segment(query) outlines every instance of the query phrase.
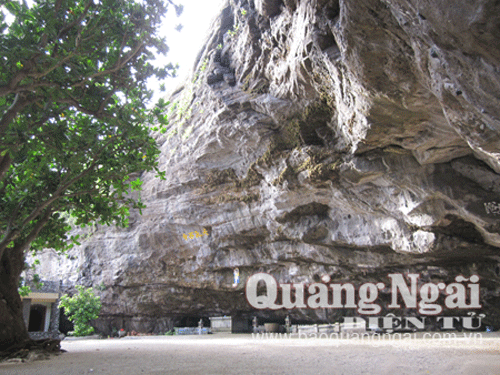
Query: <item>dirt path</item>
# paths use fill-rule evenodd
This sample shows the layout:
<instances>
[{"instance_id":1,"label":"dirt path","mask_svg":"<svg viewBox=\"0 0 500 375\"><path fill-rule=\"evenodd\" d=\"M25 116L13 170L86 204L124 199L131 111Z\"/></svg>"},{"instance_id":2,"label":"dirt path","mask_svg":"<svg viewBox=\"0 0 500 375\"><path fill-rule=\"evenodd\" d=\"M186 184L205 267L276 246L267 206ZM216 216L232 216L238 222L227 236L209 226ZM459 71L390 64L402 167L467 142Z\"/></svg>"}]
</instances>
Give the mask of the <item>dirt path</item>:
<instances>
[{"instance_id":1,"label":"dirt path","mask_svg":"<svg viewBox=\"0 0 500 375\"><path fill-rule=\"evenodd\" d=\"M62 341L62 347L68 352L47 360L28 363L0 363L0 375L21 374L39 375L68 374L187 374L192 375L253 374L298 374L302 375L335 374L353 375L358 374L407 374L500 375L500 335L483 333L481 339L472 340L458 333L456 339L444 340L437 337L424 339L421 334L415 338L402 339L396 336L391 339L376 340L308 338L254 338L250 335L225 335L221 334L198 336L132 337L120 339Z\"/></svg>"}]
</instances>

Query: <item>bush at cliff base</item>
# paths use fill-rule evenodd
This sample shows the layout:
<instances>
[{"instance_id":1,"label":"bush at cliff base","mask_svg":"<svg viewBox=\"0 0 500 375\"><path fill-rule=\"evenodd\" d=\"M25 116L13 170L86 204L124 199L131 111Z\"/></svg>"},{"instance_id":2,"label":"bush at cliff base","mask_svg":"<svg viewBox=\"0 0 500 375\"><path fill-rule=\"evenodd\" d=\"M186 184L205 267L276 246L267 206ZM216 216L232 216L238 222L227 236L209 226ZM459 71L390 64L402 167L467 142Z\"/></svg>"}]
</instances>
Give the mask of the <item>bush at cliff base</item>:
<instances>
[{"instance_id":1,"label":"bush at cliff base","mask_svg":"<svg viewBox=\"0 0 500 375\"><path fill-rule=\"evenodd\" d=\"M76 286L78 293L71 298L67 295L63 295L60 300L59 307L63 307L65 315L67 315L69 320L74 323L74 327L73 336L85 336L90 335L94 332L94 328L89 325L89 322L94 319L98 318L102 305L99 296L95 296L92 288L85 288L82 286Z\"/></svg>"}]
</instances>

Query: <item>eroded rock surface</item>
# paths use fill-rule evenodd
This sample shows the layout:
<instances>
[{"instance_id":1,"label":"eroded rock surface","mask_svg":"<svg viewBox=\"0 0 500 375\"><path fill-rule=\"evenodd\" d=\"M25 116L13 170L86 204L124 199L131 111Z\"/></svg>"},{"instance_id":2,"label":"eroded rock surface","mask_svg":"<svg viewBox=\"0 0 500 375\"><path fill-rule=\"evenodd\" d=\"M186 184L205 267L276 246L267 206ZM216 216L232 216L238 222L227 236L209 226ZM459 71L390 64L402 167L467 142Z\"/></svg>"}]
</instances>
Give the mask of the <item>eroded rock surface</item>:
<instances>
[{"instance_id":1,"label":"eroded rock surface","mask_svg":"<svg viewBox=\"0 0 500 375\"><path fill-rule=\"evenodd\" d=\"M45 262L43 273L57 279L59 264L65 284L101 285L104 309L99 328L106 330L122 325L129 330L164 331L178 317L226 314L255 314L244 297L244 282L253 272L271 272L279 282L316 282L327 273L334 282L379 282L390 272L420 273L422 282L452 281L456 275L480 274L483 310L490 324L500 325L500 2L492 0L465 1L367 0L231 0L221 13L196 64L193 76L172 98L170 130L157 138L162 150L161 168L167 171L167 180L161 181L152 174L143 174L143 198L148 206L141 217L134 212L128 230L95 228L67 259ZM292 319L306 321L329 321L355 313L351 310L293 310ZM260 312L260 317L284 317L286 311ZM232 288L234 267L239 267L241 284ZM201 237L188 238L196 230Z\"/></svg>"}]
</instances>

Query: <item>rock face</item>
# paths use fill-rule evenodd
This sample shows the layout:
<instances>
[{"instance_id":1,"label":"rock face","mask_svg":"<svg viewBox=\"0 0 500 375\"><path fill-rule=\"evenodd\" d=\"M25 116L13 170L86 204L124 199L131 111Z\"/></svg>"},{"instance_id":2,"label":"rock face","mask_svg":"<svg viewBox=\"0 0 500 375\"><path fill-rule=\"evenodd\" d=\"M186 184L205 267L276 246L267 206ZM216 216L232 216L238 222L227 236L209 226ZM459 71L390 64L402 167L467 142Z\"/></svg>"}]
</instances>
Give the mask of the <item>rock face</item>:
<instances>
[{"instance_id":1,"label":"rock face","mask_svg":"<svg viewBox=\"0 0 500 375\"><path fill-rule=\"evenodd\" d=\"M41 271L47 279L62 276L65 285L100 285L104 309L98 326L105 332L113 327L162 332L183 317L238 314L273 319L283 318L288 311L253 311L244 294L245 280L256 272L269 272L280 282L311 283L328 274L333 282L387 282L387 273L420 273L420 282L452 282L456 275L480 275L482 312L486 323L500 326L500 42L500 2L493 0L424 0L231 0L219 16L199 57L191 80L171 96L171 128L157 137L162 150L160 162L168 177L163 182L150 173L140 176L145 183L142 197L148 207L141 216L133 212L128 230L94 228L66 259L46 261ZM292 321L330 321L356 313L351 309L292 310ZM239 267L241 283L233 289L233 268Z\"/></svg>"}]
</instances>

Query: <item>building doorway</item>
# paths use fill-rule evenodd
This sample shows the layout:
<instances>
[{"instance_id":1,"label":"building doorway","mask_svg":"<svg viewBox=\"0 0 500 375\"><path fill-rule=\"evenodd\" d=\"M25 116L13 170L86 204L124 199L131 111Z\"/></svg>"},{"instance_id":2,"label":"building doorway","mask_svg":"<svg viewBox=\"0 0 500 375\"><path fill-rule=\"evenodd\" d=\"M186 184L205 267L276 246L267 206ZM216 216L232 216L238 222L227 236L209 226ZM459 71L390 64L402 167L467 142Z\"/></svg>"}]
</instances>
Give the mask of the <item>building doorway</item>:
<instances>
[{"instance_id":1,"label":"building doorway","mask_svg":"<svg viewBox=\"0 0 500 375\"><path fill-rule=\"evenodd\" d=\"M37 305L32 305L30 309L30 313L28 329L29 332L43 332L45 327L45 322L47 310L46 306L35 304Z\"/></svg>"}]
</instances>

